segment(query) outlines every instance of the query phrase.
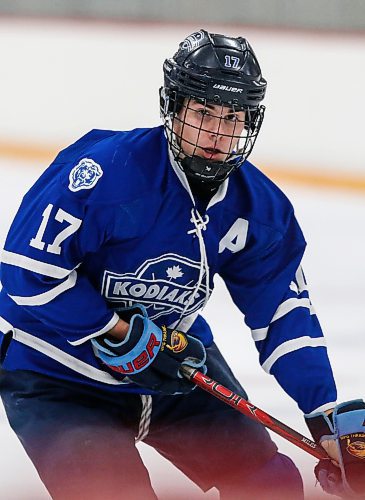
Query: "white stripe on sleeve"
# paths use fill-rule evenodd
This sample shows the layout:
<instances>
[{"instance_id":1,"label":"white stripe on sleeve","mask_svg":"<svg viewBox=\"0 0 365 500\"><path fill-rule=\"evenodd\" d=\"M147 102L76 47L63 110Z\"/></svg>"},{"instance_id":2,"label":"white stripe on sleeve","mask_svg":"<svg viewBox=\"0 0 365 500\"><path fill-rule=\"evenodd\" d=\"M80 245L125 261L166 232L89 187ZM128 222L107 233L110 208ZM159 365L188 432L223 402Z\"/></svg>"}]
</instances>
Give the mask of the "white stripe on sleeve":
<instances>
[{"instance_id":1,"label":"white stripe on sleeve","mask_svg":"<svg viewBox=\"0 0 365 500\"><path fill-rule=\"evenodd\" d=\"M59 295L75 286L77 279L77 273L74 269L65 281L44 293L33 296L18 296L8 295L17 304L23 306L38 306L46 304L50 302Z\"/></svg>"},{"instance_id":2,"label":"white stripe on sleeve","mask_svg":"<svg viewBox=\"0 0 365 500\"><path fill-rule=\"evenodd\" d=\"M0 317L0 328L6 332L12 330L14 340L40 352L65 366L70 369L90 379L110 385L121 385L129 383L115 379L112 375L87 363L65 352L53 345L24 331L15 328L7 322L4 318Z\"/></svg>"},{"instance_id":3,"label":"white stripe on sleeve","mask_svg":"<svg viewBox=\"0 0 365 500\"><path fill-rule=\"evenodd\" d=\"M268 334L269 327L265 327L263 328L251 330L252 337L254 341L258 341L263 340L267 337L267 332Z\"/></svg>"},{"instance_id":4,"label":"white stripe on sleeve","mask_svg":"<svg viewBox=\"0 0 365 500\"><path fill-rule=\"evenodd\" d=\"M302 348L309 347L326 347L326 342L324 337L314 338L307 336L289 340L283 343L275 349L262 365L262 368L268 373L270 373L271 368L278 359L288 353L293 352Z\"/></svg>"},{"instance_id":5,"label":"white stripe on sleeve","mask_svg":"<svg viewBox=\"0 0 365 500\"><path fill-rule=\"evenodd\" d=\"M88 336L78 340L74 341L68 341L70 344L76 346L81 344L91 339L101 335L105 333L115 326L119 319L118 313L114 312L113 316L109 322L101 329Z\"/></svg>"},{"instance_id":6,"label":"white stripe on sleeve","mask_svg":"<svg viewBox=\"0 0 365 500\"><path fill-rule=\"evenodd\" d=\"M304 274L301 266L300 265L296 273L295 278L297 282L298 286L299 293L303 292L308 290L308 287L306 283L305 282Z\"/></svg>"},{"instance_id":7,"label":"white stripe on sleeve","mask_svg":"<svg viewBox=\"0 0 365 500\"><path fill-rule=\"evenodd\" d=\"M296 308L301 307L309 308L311 316L316 313L311 303L309 298L303 298L299 299L294 297L287 300L280 304L273 317L270 323L271 324L275 321L281 318ZM266 338L269 328L270 327L263 327L263 328L251 330L252 337L254 341L264 340Z\"/></svg>"},{"instance_id":8,"label":"white stripe on sleeve","mask_svg":"<svg viewBox=\"0 0 365 500\"><path fill-rule=\"evenodd\" d=\"M0 331L5 334L6 333L10 331L13 331L13 326L9 323L3 318L0 315Z\"/></svg>"},{"instance_id":9,"label":"white stripe on sleeve","mask_svg":"<svg viewBox=\"0 0 365 500\"><path fill-rule=\"evenodd\" d=\"M47 276L52 278L61 279L67 277L71 273L73 269L70 270L63 268L50 264L19 254L3 250L1 257L1 262L6 264L15 266Z\"/></svg>"},{"instance_id":10,"label":"white stripe on sleeve","mask_svg":"<svg viewBox=\"0 0 365 500\"><path fill-rule=\"evenodd\" d=\"M272 319L271 323L282 317L290 312L296 308L301 307L305 307L309 309L311 314L315 314L314 309L311 303L309 298L303 298L299 299L295 297L286 300L279 306Z\"/></svg>"},{"instance_id":11,"label":"white stripe on sleeve","mask_svg":"<svg viewBox=\"0 0 365 500\"><path fill-rule=\"evenodd\" d=\"M324 404L317 408L311 411L310 413L304 415L306 416L315 415L313 414L320 413L325 412L325 411L333 409L337 404L336 400L335 402L331 402Z\"/></svg>"}]
</instances>

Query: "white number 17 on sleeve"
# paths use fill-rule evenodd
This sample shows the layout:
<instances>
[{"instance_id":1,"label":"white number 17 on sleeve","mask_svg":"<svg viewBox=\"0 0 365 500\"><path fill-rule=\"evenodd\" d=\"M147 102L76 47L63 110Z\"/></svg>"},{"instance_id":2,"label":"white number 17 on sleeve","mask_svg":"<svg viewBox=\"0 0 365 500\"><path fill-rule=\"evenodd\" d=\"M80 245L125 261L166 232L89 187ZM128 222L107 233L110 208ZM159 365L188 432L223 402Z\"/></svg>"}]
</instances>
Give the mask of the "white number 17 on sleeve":
<instances>
[{"instance_id":1,"label":"white number 17 on sleeve","mask_svg":"<svg viewBox=\"0 0 365 500\"><path fill-rule=\"evenodd\" d=\"M56 213L54 219L61 223L65 221L70 224L58 233L53 242L47 245L46 251L50 253L57 254L61 254L61 243L78 230L81 225L82 221L60 208ZM31 246L40 250L44 250L46 243L42 240L53 209L53 204L48 204L42 215L42 221L35 237L30 240L30 246Z\"/></svg>"}]
</instances>

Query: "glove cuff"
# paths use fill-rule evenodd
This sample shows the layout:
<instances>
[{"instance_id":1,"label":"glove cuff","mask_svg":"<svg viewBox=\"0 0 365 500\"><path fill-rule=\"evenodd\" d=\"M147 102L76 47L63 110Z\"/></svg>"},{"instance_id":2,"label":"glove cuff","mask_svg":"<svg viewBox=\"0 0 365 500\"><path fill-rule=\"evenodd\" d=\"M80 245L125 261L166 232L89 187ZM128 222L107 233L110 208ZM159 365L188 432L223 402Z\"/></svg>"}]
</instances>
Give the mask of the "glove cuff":
<instances>
[{"instance_id":1,"label":"glove cuff","mask_svg":"<svg viewBox=\"0 0 365 500\"><path fill-rule=\"evenodd\" d=\"M365 404L363 400L361 399L355 399L357 400L353 400L346 402L342 403L337 406L336 405L335 411L337 415L351 411L358 410L365 410Z\"/></svg>"},{"instance_id":2,"label":"glove cuff","mask_svg":"<svg viewBox=\"0 0 365 500\"><path fill-rule=\"evenodd\" d=\"M335 432L333 422L332 414L328 415L322 412L310 416L306 415L304 416L308 428L315 442L319 443L324 436L329 436L333 439L335 438L334 436Z\"/></svg>"},{"instance_id":3,"label":"glove cuff","mask_svg":"<svg viewBox=\"0 0 365 500\"><path fill-rule=\"evenodd\" d=\"M362 399L358 399L342 403L336 406L330 416L323 412L314 413L313 415L304 415L306 423L315 441L320 442L325 437L329 437L336 440L338 432L334 424L334 418L341 414L357 410L365 410L365 404Z\"/></svg>"},{"instance_id":4,"label":"glove cuff","mask_svg":"<svg viewBox=\"0 0 365 500\"><path fill-rule=\"evenodd\" d=\"M102 339L99 341L95 339L91 339L94 349L95 355L101 359L111 369L125 375L133 375L147 368L155 359L160 349L162 341L162 330L150 320L139 315L135 315L132 319L129 331L125 340L118 344Z\"/></svg>"},{"instance_id":5,"label":"glove cuff","mask_svg":"<svg viewBox=\"0 0 365 500\"><path fill-rule=\"evenodd\" d=\"M148 315L146 309L142 304L136 303L131 306L127 307L115 307L114 306L113 311L117 313L120 318L128 323L130 323L133 316L138 315L142 316L146 318L148 317Z\"/></svg>"}]
</instances>

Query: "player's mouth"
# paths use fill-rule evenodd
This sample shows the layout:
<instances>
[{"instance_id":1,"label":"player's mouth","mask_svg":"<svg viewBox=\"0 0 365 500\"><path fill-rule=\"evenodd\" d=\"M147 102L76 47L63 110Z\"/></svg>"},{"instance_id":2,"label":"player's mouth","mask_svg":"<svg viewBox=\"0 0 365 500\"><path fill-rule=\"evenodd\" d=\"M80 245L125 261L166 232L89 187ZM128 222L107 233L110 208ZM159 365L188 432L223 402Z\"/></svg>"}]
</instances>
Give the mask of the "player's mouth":
<instances>
[{"instance_id":1,"label":"player's mouth","mask_svg":"<svg viewBox=\"0 0 365 500\"><path fill-rule=\"evenodd\" d=\"M215 148L201 148L202 150L202 155L204 158L211 159L217 159L221 158L222 154L224 154L224 152L219 149Z\"/></svg>"}]
</instances>

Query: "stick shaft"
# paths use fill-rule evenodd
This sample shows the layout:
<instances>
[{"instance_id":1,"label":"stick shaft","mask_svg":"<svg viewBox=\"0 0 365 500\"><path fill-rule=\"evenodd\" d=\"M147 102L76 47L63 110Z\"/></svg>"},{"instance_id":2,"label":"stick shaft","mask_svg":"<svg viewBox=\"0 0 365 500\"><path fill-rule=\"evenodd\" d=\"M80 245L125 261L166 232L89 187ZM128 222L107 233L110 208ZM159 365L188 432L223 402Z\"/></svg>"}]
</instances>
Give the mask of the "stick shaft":
<instances>
[{"instance_id":1,"label":"stick shaft","mask_svg":"<svg viewBox=\"0 0 365 500\"><path fill-rule=\"evenodd\" d=\"M199 371L183 364L180 370L186 378L193 382L202 389L213 395L243 414L254 420L259 422L279 435L318 459L327 459L329 458L324 449L313 441L294 430L247 401L242 397L232 391Z\"/></svg>"}]
</instances>

